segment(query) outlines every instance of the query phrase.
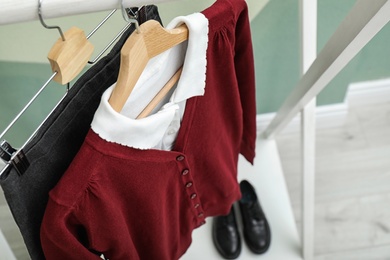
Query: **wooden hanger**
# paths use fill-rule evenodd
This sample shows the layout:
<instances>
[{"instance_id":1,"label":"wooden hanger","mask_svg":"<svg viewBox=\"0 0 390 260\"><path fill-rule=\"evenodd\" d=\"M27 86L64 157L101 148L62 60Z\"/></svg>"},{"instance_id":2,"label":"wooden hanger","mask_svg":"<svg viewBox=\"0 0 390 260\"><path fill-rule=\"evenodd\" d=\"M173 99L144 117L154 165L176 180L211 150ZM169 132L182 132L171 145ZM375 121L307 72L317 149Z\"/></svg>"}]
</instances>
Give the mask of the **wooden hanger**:
<instances>
[{"instance_id":1,"label":"wooden hanger","mask_svg":"<svg viewBox=\"0 0 390 260\"><path fill-rule=\"evenodd\" d=\"M115 87L109 99L109 103L115 111L120 112L125 104L141 74L150 59L179 44L188 39L188 29L185 24L170 30L163 28L160 23L154 20L150 20L139 26L139 32L134 31L127 40L121 50L121 58L118 79ZM176 82L180 75L181 69L172 77ZM167 89L168 84L174 86L170 80L163 89Z\"/></svg>"},{"instance_id":2,"label":"wooden hanger","mask_svg":"<svg viewBox=\"0 0 390 260\"><path fill-rule=\"evenodd\" d=\"M57 29L61 36L55 43L49 52L48 57L52 70L55 73L54 80L59 83L64 84L68 83L68 89L69 87L69 82L77 76L85 66L93 52L94 46L88 42L87 38L82 30L76 27L71 28L66 32L64 34L59 26L50 26L45 23L42 13L42 0L38 0L38 17L43 27L47 29ZM110 17L112 12L107 16ZM97 26L100 27L102 23Z\"/></svg>"},{"instance_id":3,"label":"wooden hanger","mask_svg":"<svg viewBox=\"0 0 390 260\"><path fill-rule=\"evenodd\" d=\"M73 27L64 33L65 41L61 38L58 39L51 49L48 55L48 59L50 63L53 72L58 72L54 78L55 81L59 83L64 84L68 83L76 77L86 65L93 52L94 47L87 39L83 31L77 27Z\"/></svg>"},{"instance_id":4,"label":"wooden hanger","mask_svg":"<svg viewBox=\"0 0 390 260\"><path fill-rule=\"evenodd\" d=\"M178 69L178 70L170 79L164 86L149 103L137 117L136 119L140 119L148 116L152 111L168 93L172 88L178 80L180 78L182 70L182 67Z\"/></svg>"}]
</instances>

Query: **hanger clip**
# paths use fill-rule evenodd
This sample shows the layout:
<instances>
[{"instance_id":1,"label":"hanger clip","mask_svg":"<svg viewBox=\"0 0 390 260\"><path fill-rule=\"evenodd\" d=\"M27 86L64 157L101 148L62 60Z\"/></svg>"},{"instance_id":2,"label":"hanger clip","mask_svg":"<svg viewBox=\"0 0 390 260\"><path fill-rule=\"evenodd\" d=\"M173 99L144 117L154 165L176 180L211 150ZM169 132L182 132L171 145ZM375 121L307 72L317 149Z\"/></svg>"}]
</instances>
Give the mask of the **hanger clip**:
<instances>
[{"instance_id":1,"label":"hanger clip","mask_svg":"<svg viewBox=\"0 0 390 260\"><path fill-rule=\"evenodd\" d=\"M11 160L12 156L16 151L6 140L3 140L0 144L0 157L3 161L8 162Z\"/></svg>"},{"instance_id":2,"label":"hanger clip","mask_svg":"<svg viewBox=\"0 0 390 260\"><path fill-rule=\"evenodd\" d=\"M6 140L3 140L0 144L0 158L7 163L11 162L12 164L15 168L19 175L21 175L25 173L29 166L30 165L25 154L22 150L18 151L11 146Z\"/></svg>"},{"instance_id":3,"label":"hanger clip","mask_svg":"<svg viewBox=\"0 0 390 260\"><path fill-rule=\"evenodd\" d=\"M22 149L20 150L13 158L11 162L17 171L19 175L23 175L27 170L30 165L29 161L28 161L26 156Z\"/></svg>"}]
</instances>

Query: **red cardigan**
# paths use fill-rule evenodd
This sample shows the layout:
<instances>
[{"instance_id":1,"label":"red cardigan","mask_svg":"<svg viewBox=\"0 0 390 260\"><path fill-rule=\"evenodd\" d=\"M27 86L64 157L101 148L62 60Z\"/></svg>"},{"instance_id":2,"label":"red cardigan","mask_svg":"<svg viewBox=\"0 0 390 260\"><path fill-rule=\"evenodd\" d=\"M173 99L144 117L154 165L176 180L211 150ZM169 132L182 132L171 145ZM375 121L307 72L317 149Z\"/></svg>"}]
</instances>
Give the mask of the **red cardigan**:
<instances>
[{"instance_id":1,"label":"red cardigan","mask_svg":"<svg viewBox=\"0 0 390 260\"><path fill-rule=\"evenodd\" d=\"M146 259L179 259L190 246L192 230L205 223L205 217L227 214L232 204L241 197L237 177L238 153L243 154L248 161L253 162L256 136L256 117L254 67L249 23L246 2L242 0L219 0L210 7L202 12L209 21L209 35L205 95L188 99L180 130L172 151L153 150L153 149L141 150L106 141L90 130L78 154L58 184L50 193L50 197L41 228L41 240L46 259L99 259L96 252L102 253L108 258L113 260Z\"/></svg>"}]
</instances>

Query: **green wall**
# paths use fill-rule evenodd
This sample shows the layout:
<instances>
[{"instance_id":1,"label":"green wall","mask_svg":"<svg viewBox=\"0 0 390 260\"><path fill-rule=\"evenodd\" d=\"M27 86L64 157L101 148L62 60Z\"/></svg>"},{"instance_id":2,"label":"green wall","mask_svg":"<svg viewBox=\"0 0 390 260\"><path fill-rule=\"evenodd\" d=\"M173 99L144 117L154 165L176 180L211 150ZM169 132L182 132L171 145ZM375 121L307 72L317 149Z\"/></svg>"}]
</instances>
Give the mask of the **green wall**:
<instances>
[{"instance_id":1,"label":"green wall","mask_svg":"<svg viewBox=\"0 0 390 260\"><path fill-rule=\"evenodd\" d=\"M349 83L356 82L381 79L390 77L390 48L389 44L390 36L390 25L388 24L382 29L340 73L323 91L319 96L318 103L320 105L343 102L347 89ZM323 47L328 39L341 21L346 15L356 1L352 0L345 0L341 1L333 0L323 0L319 2L319 21L318 30L321 32L318 36L318 51Z\"/></svg>"},{"instance_id":2,"label":"green wall","mask_svg":"<svg viewBox=\"0 0 390 260\"><path fill-rule=\"evenodd\" d=\"M251 23L254 52L255 57L257 108L258 113L265 113L274 111L279 108L281 104L289 93L299 77L299 52L298 54L299 46L297 33L298 15L298 9L295 1L287 0L271 0L258 16Z\"/></svg>"},{"instance_id":3,"label":"green wall","mask_svg":"<svg viewBox=\"0 0 390 260\"><path fill-rule=\"evenodd\" d=\"M47 63L46 57L53 44L59 37L58 31L45 29L38 20L14 24L0 25L0 61L8 61L32 63ZM158 9L161 18L165 25L175 17L201 11L211 5L216 0L203 0L199 1L187 0L176 0L159 4ZM61 27L64 32L74 26L81 28L87 34L95 28L110 11L103 11L63 17L51 19L45 19L45 22L50 25L57 25ZM113 14L107 21L89 40L95 48L95 53L91 56L95 57L107 44L126 24L120 10ZM249 7L249 13L251 20L264 6L270 0L246 0ZM43 14L45 14L45 9L43 8Z\"/></svg>"},{"instance_id":4,"label":"green wall","mask_svg":"<svg viewBox=\"0 0 390 260\"><path fill-rule=\"evenodd\" d=\"M271 0L258 16L252 20L252 33L255 56L257 92L257 107L258 113L276 112L283 102L296 85L299 79L299 31L298 0ZM343 102L348 85L353 82L372 80L390 77L390 47L388 43L390 39L390 26L386 25L374 38L328 85L318 96L317 105L323 105ZM318 0L318 52L322 48L352 7L356 0Z\"/></svg>"},{"instance_id":5,"label":"green wall","mask_svg":"<svg viewBox=\"0 0 390 260\"><path fill-rule=\"evenodd\" d=\"M299 61L298 0L270 0L263 10L252 21L252 33L256 66L257 106L259 114L276 111L299 81ZM43 57L41 62L19 62L3 60L8 51L1 43L6 43L7 30L0 26L0 131L2 131L35 93L51 74L51 70L43 54L39 53L39 57ZM390 47L388 43L390 39L390 28L388 24L347 66L327 87L318 97L318 105L322 105L342 102L344 98L349 83L390 77ZM19 146L38 125L54 106L65 92L65 87L52 82L37 100L5 138L15 146ZM356 0L318 0L318 52L321 49L354 4ZM25 55L34 51L35 41L41 40L31 32L31 45L25 45L25 50L19 49ZM44 32L48 35L55 35L56 32ZM23 24L20 25L13 25L21 29ZM21 39L27 35L20 35ZM73 22L66 18L68 23ZM109 30L114 31L109 25Z\"/></svg>"},{"instance_id":6,"label":"green wall","mask_svg":"<svg viewBox=\"0 0 390 260\"><path fill-rule=\"evenodd\" d=\"M0 62L0 131L2 132L35 94L51 75L51 69L49 65L39 64L30 64L10 62ZM55 105L65 93L66 87L58 84L54 82L49 84L37 99L31 106L22 116L5 136L4 139L10 142L12 146L19 147L23 144L49 113Z\"/></svg>"}]
</instances>

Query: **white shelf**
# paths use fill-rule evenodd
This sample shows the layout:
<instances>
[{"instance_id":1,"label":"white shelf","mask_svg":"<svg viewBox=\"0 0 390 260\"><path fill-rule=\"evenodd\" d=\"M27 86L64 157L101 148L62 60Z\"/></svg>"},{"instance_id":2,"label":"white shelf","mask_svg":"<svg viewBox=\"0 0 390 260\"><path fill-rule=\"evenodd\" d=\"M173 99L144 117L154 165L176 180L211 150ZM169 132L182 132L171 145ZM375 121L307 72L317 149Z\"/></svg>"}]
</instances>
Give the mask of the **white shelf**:
<instances>
[{"instance_id":1,"label":"white shelf","mask_svg":"<svg viewBox=\"0 0 390 260\"><path fill-rule=\"evenodd\" d=\"M257 194L270 225L271 229L271 245L269 249L265 254L257 255L250 252L243 239L242 230L240 230L242 243L242 251L238 259L247 260L253 259L272 260L288 260L303 259L301 255L301 243L296 226L284 177L276 144L274 140L266 140L260 139L257 141L256 156L254 166L250 165L244 158L240 156L238 169L239 175L239 180L246 179L255 187ZM208 218L206 224L193 232L193 241L191 246L181 260L197 260L201 259L214 260L222 258L216 250L212 241L211 230L211 225L212 219ZM239 211L236 211L239 226L242 227Z\"/></svg>"},{"instance_id":2,"label":"white shelf","mask_svg":"<svg viewBox=\"0 0 390 260\"><path fill-rule=\"evenodd\" d=\"M1 230L0 231L0 260L16 260L16 259L5 238Z\"/></svg>"}]
</instances>

